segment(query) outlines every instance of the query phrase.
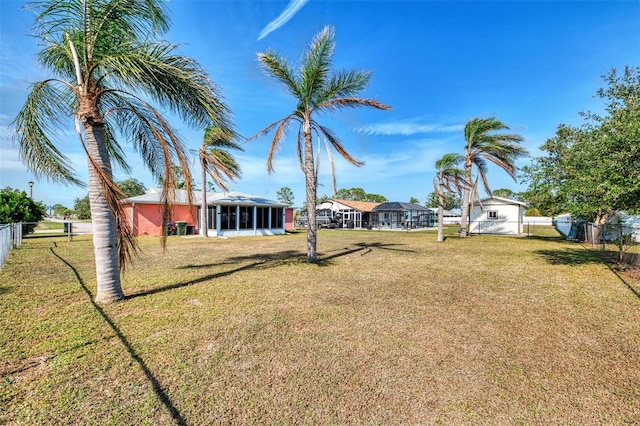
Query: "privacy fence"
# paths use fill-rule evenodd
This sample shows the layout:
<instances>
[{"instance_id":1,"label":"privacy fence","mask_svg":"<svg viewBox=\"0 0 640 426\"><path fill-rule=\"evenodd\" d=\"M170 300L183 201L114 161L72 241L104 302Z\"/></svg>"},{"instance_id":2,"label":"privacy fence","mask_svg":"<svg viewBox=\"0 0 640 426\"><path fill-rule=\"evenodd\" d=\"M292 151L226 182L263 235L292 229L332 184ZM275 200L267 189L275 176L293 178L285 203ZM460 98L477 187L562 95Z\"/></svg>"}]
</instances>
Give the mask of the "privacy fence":
<instances>
[{"instance_id":1,"label":"privacy fence","mask_svg":"<svg viewBox=\"0 0 640 426\"><path fill-rule=\"evenodd\" d=\"M0 224L0 268L2 268L11 250L20 246L22 242L22 223L15 223L11 224Z\"/></svg>"}]
</instances>

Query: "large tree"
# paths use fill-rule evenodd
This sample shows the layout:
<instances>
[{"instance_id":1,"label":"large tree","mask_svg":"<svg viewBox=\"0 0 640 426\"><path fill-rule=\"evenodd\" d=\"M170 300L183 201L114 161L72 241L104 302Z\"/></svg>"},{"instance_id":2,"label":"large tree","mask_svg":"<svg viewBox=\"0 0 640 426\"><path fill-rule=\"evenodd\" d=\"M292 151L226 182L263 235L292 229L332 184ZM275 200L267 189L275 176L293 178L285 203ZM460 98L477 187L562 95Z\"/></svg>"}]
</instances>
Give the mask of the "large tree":
<instances>
[{"instance_id":1,"label":"large tree","mask_svg":"<svg viewBox=\"0 0 640 426\"><path fill-rule=\"evenodd\" d=\"M337 191L334 197L338 199L354 201L377 202L381 203L389 201L383 195L370 193L366 193L363 189L358 187L354 187L349 189L343 188Z\"/></svg>"},{"instance_id":2,"label":"large tree","mask_svg":"<svg viewBox=\"0 0 640 426\"><path fill-rule=\"evenodd\" d=\"M516 174L515 160L528 152L519 144L523 139L520 135L501 132L509 129L504 123L494 117L488 118L474 118L465 124L464 135L466 143L464 153L465 184L463 189L461 223L460 236L466 237L468 232L469 210L470 204L478 185L478 179L481 180L487 193L491 193L487 177L488 163L493 163L506 172L516 181ZM477 173L476 180L472 181L472 172L475 167Z\"/></svg>"},{"instance_id":3,"label":"large tree","mask_svg":"<svg viewBox=\"0 0 640 426\"><path fill-rule=\"evenodd\" d=\"M119 189L126 197L132 197L141 195L145 194L147 190L144 184L137 179L133 178L130 178L125 180L117 182L116 184Z\"/></svg>"},{"instance_id":4,"label":"large tree","mask_svg":"<svg viewBox=\"0 0 640 426\"><path fill-rule=\"evenodd\" d=\"M206 193L207 191L207 173L213 180L214 184L224 191L228 190L227 179L232 182L241 175L241 170L239 164L228 150L236 150L243 151L242 147L237 143L233 141L234 135L224 130L217 127L208 127L205 131L203 141L199 150L199 159L201 167L201 191L202 195L201 202L201 223L200 232L202 236L208 237L208 210Z\"/></svg>"},{"instance_id":5,"label":"large tree","mask_svg":"<svg viewBox=\"0 0 640 426\"><path fill-rule=\"evenodd\" d=\"M436 172L436 176L433 182L434 190L438 197L438 221L437 242L444 242L443 232L445 203L445 198L447 194L451 194L459 191L464 187L469 185L465 183L465 171L458 166L464 161L464 156L454 153L448 153L435 162Z\"/></svg>"},{"instance_id":6,"label":"large tree","mask_svg":"<svg viewBox=\"0 0 640 426\"><path fill-rule=\"evenodd\" d=\"M290 206L293 205L294 195L291 189L290 188L285 186L281 188L277 191L276 195L278 200L279 201L286 204Z\"/></svg>"},{"instance_id":7,"label":"large tree","mask_svg":"<svg viewBox=\"0 0 640 426\"><path fill-rule=\"evenodd\" d=\"M23 159L36 175L44 175L54 182L82 184L74 174L57 130L65 131L72 115L79 143L88 158L88 185L93 225L93 235L97 282L96 301L105 302L123 299L119 272L138 248L119 200L123 195L113 181L112 162L130 172L120 143L125 140L131 143L155 176L164 175L165 204L162 217L168 219L173 196L171 167L177 163L183 171L189 195L191 177L186 153L177 134L157 108L161 106L182 118L191 126L202 129L212 124L225 129L230 128L228 113L217 88L196 61L176 53L176 46L160 38L169 28L167 3L160 0L50 0L30 4L36 15L33 33L44 45L37 58L52 77L34 84L23 107L13 123Z\"/></svg>"},{"instance_id":8,"label":"large tree","mask_svg":"<svg viewBox=\"0 0 640 426\"><path fill-rule=\"evenodd\" d=\"M442 199L444 210L450 210L459 209L461 206L461 198L459 193L455 191L454 192L448 191L443 191L443 201ZM439 199L439 195L437 191L433 191L427 195L427 198L425 203L425 207L432 208L438 208L440 200Z\"/></svg>"},{"instance_id":9,"label":"large tree","mask_svg":"<svg viewBox=\"0 0 640 426\"><path fill-rule=\"evenodd\" d=\"M615 212L621 210L632 212L640 209L640 102L640 67L626 67L622 74L613 70L604 77L608 86L597 91L597 95L606 101L605 115L583 113L586 122L578 127L563 125L558 126L555 136L547 140L540 148L546 154L533 159L532 163L524 169L524 176L530 185L523 195L528 202L548 214L568 212L574 216L602 225Z\"/></svg>"},{"instance_id":10,"label":"large tree","mask_svg":"<svg viewBox=\"0 0 640 426\"><path fill-rule=\"evenodd\" d=\"M297 141L297 151L299 160L304 173L306 186L306 205L309 212L315 212L317 187L317 160L314 153L313 134L322 135L335 150L350 163L359 166L363 164L348 153L336 135L328 128L320 124L315 118L320 113L350 107L366 106L381 109L390 109L390 107L375 100L358 98L357 94L369 85L371 72L354 70L332 73L332 57L335 45L334 40L334 30L330 27L326 27L316 35L305 54L303 62L298 72L291 67L286 58L271 50L257 55L266 72L283 84L297 101L294 112L264 128L258 135L262 135L274 130L275 134L272 140L267 161L268 170L273 172L273 156L285 138L287 128L294 123L298 124ZM315 214L309 214L307 230L307 262L317 262L316 244L317 234Z\"/></svg>"}]
</instances>

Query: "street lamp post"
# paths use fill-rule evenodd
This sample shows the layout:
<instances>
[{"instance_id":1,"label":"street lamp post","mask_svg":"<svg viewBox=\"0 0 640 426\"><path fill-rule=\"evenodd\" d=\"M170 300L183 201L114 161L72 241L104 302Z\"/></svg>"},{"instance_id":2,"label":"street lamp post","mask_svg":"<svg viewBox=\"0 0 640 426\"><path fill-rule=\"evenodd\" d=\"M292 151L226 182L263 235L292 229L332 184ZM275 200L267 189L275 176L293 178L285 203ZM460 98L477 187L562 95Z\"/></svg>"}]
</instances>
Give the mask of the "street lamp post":
<instances>
[{"instance_id":1,"label":"street lamp post","mask_svg":"<svg viewBox=\"0 0 640 426\"><path fill-rule=\"evenodd\" d=\"M33 181L29 181L28 183L30 188L30 198L33 198L32 194L34 183Z\"/></svg>"}]
</instances>

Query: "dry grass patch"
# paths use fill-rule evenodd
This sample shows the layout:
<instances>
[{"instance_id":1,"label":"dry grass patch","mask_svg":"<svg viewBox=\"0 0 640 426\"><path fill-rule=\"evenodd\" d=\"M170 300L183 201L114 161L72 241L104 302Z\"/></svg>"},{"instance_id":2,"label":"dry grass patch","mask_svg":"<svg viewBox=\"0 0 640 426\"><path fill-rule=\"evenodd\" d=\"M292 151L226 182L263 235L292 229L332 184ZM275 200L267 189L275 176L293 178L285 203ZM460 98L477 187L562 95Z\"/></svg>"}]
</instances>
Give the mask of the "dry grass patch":
<instances>
[{"instance_id":1,"label":"dry grass patch","mask_svg":"<svg viewBox=\"0 0 640 426\"><path fill-rule=\"evenodd\" d=\"M124 276L126 302L94 307L82 285L94 291L91 240L81 238L69 244L61 238L26 239L24 247L14 252L0 275L0 337L3 378L0 396L0 421L12 423L203 424L225 423L388 424L640 423L640 298L629 289L640 290L638 282L616 273L592 250L554 238L548 230L539 230L537 238L473 237L464 240L452 237L437 245L434 233L420 233L327 230L319 233L320 264L304 263L305 235L227 239L171 238L164 255L156 239L140 239L144 254Z\"/></svg>"}]
</instances>

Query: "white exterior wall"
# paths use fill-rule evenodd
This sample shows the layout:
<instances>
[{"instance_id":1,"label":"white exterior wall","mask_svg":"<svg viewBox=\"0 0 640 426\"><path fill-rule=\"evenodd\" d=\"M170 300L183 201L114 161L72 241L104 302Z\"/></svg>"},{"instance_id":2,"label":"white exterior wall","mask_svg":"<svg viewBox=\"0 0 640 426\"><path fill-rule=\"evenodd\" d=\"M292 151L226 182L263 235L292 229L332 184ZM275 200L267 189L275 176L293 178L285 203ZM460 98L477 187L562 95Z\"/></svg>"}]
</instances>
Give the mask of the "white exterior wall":
<instances>
[{"instance_id":1,"label":"white exterior wall","mask_svg":"<svg viewBox=\"0 0 640 426\"><path fill-rule=\"evenodd\" d=\"M482 200L482 207L477 202L470 210L470 220L469 233L478 234L519 235L523 233L524 209L524 205L516 202L510 203L507 200L497 199ZM493 211L497 212L497 218L488 218L489 211Z\"/></svg>"}]
</instances>

